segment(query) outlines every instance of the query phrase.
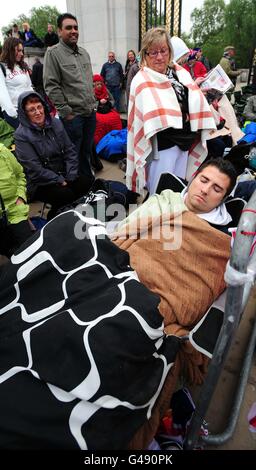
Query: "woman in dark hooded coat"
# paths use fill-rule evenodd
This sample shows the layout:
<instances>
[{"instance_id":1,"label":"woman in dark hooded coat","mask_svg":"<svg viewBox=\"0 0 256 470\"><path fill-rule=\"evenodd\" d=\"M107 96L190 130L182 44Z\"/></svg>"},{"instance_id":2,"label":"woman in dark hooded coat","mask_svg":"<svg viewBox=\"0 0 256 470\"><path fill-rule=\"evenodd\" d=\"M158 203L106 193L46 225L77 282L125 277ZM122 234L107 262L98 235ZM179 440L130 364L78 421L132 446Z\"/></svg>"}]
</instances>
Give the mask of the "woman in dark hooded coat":
<instances>
[{"instance_id":1,"label":"woman in dark hooded coat","mask_svg":"<svg viewBox=\"0 0 256 470\"><path fill-rule=\"evenodd\" d=\"M31 200L38 200L52 204L52 209L48 215L48 219L52 218L56 213L59 208L71 203L88 192L93 181L90 177L78 174L79 163L75 147L70 140L60 120L56 118L52 118L49 113L45 102L41 96L35 92L25 92L20 95L18 103L18 113L20 124L15 133L16 155L24 169L27 180L28 193Z\"/></svg>"}]
</instances>

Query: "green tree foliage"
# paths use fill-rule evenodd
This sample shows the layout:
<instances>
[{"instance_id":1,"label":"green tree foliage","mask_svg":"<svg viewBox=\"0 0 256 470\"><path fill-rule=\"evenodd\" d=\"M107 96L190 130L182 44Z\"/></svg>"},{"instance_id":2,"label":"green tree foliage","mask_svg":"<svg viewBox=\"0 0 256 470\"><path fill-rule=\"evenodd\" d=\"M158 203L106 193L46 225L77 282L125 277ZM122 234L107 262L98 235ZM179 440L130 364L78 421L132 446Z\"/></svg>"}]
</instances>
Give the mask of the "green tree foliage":
<instances>
[{"instance_id":1,"label":"green tree foliage","mask_svg":"<svg viewBox=\"0 0 256 470\"><path fill-rule=\"evenodd\" d=\"M230 2L227 6L225 12L225 35L226 41L236 47L236 62L239 67L249 67L252 58L253 52L256 47L256 0L230 0Z\"/></svg>"},{"instance_id":2,"label":"green tree foliage","mask_svg":"<svg viewBox=\"0 0 256 470\"><path fill-rule=\"evenodd\" d=\"M225 41L224 37L224 33L223 31L219 32L219 33L209 37L201 46L202 46L203 53L210 61L212 66L214 66L218 64L223 54L223 50L226 44Z\"/></svg>"},{"instance_id":3,"label":"green tree foliage","mask_svg":"<svg viewBox=\"0 0 256 470\"><path fill-rule=\"evenodd\" d=\"M53 25L55 29L56 28L57 18L58 17L60 13L57 9L56 7L44 6L42 7L36 8L32 8L30 12L31 13L30 20L30 24L31 28L35 31L38 37L43 38L44 36L47 32L47 24L49 23Z\"/></svg>"},{"instance_id":4,"label":"green tree foliage","mask_svg":"<svg viewBox=\"0 0 256 470\"><path fill-rule=\"evenodd\" d=\"M226 8L224 0L205 0L203 5L201 9L197 8L194 9L191 14L191 19L193 24L192 31L192 35L194 43L202 45L207 41L209 37L218 36L223 29L225 20L225 8Z\"/></svg>"},{"instance_id":5,"label":"green tree foliage","mask_svg":"<svg viewBox=\"0 0 256 470\"><path fill-rule=\"evenodd\" d=\"M22 30L22 23L27 22L29 23L30 21L29 17L23 14L16 18L11 21L8 25L3 27L1 31L4 38L6 38L8 35L8 31L12 29L13 24L17 24L19 28L19 30Z\"/></svg>"},{"instance_id":6,"label":"green tree foliage","mask_svg":"<svg viewBox=\"0 0 256 470\"><path fill-rule=\"evenodd\" d=\"M193 47L202 47L204 56L207 56L213 66L215 66L219 61L223 53L223 48L225 44L224 32L225 18L225 12L226 6L224 0L205 0L201 9L196 8L191 12L192 28L192 36L194 43Z\"/></svg>"},{"instance_id":7,"label":"green tree foliage","mask_svg":"<svg viewBox=\"0 0 256 470\"><path fill-rule=\"evenodd\" d=\"M228 45L234 45L236 49L236 61L238 67L249 67L252 57L253 52L256 47L256 0L230 0L228 4L224 4L224 0L205 0L201 9L197 8L193 10L191 14L192 25L192 36L194 43L194 47L199 46L203 47L203 53L209 58L213 65L217 64L223 54L224 47Z\"/></svg>"},{"instance_id":8,"label":"green tree foliage","mask_svg":"<svg viewBox=\"0 0 256 470\"><path fill-rule=\"evenodd\" d=\"M29 23L31 27L39 38L43 38L47 31L47 23L53 24L56 29L56 24L57 18L60 13L56 7L47 6L43 6L38 8L32 8L29 15L27 16L23 14L20 15L16 18L11 21L10 24L2 28L2 33L5 38L7 31L11 29L13 24L17 24L20 30L22 30L22 23L27 22Z\"/></svg>"},{"instance_id":9,"label":"green tree foliage","mask_svg":"<svg viewBox=\"0 0 256 470\"><path fill-rule=\"evenodd\" d=\"M180 36L183 41L184 41L188 48L193 49L193 47L197 47L194 44L192 37L191 39L191 34L183 32Z\"/></svg>"},{"instance_id":10,"label":"green tree foliage","mask_svg":"<svg viewBox=\"0 0 256 470\"><path fill-rule=\"evenodd\" d=\"M151 0L147 2L147 28L149 29L153 27L164 26L164 18L165 20L164 11L164 2L161 2L161 4L156 0Z\"/></svg>"}]
</instances>

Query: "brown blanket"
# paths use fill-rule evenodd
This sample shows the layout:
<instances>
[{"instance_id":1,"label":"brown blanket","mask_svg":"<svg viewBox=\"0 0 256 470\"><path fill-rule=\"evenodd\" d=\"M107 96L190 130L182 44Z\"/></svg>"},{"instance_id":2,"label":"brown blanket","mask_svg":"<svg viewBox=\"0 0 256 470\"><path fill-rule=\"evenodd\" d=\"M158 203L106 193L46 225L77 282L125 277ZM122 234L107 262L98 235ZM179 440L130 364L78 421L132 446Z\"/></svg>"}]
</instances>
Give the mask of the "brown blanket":
<instances>
[{"instance_id":1,"label":"brown blanket","mask_svg":"<svg viewBox=\"0 0 256 470\"><path fill-rule=\"evenodd\" d=\"M226 264L230 254L230 237L211 227L208 223L189 211L184 211L178 223L176 217L166 215L157 220L145 221L146 225L140 220L140 229L135 226L129 226L129 237L124 235L126 226L114 235L114 241L118 246L129 252L131 265L137 272L139 278L149 289L161 296L159 309L164 318L167 333L172 332L171 325L177 324L183 327L191 327L200 319L210 305L221 293L225 287L223 276ZM177 249L172 249L172 241L181 237L181 246ZM164 230L158 230L160 223L160 227L170 227L171 231L169 240L165 235Z\"/></svg>"},{"instance_id":2,"label":"brown blanket","mask_svg":"<svg viewBox=\"0 0 256 470\"><path fill-rule=\"evenodd\" d=\"M188 333L189 329L200 320L209 307L225 288L224 275L225 267L230 255L230 237L223 233L211 227L208 223L189 211L184 211L182 215L182 220L177 221L177 217L164 215L161 219L140 220L139 228L131 224L120 229L112 238L117 245L129 253L131 266L135 269L141 282L145 284L148 288L159 295L161 299L159 309L164 319L166 333L181 336ZM169 402L176 383L177 376L182 367L182 375L186 372L191 382L196 383L201 383L205 374L208 360L187 342L183 346L175 364L175 369L171 369L151 418L137 434L131 444L132 448L142 448L153 436L157 428L158 419ZM172 243L176 242L181 236L181 246L177 249L172 249ZM171 228L168 241L161 227Z\"/></svg>"}]
</instances>

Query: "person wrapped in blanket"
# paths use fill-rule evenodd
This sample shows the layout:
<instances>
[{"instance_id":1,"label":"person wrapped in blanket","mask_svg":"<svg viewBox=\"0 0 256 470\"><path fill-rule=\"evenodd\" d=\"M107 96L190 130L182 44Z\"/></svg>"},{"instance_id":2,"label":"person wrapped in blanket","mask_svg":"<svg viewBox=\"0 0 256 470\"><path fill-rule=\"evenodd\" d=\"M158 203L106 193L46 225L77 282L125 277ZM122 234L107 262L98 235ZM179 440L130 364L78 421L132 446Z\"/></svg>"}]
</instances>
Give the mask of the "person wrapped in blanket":
<instances>
[{"instance_id":1,"label":"person wrapped in blanket","mask_svg":"<svg viewBox=\"0 0 256 470\"><path fill-rule=\"evenodd\" d=\"M161 299L159 310L164 319L165 331L167 335L187 336L193 325L197 324L211 305L225 289L224 273L230 254L230 236L223 232L231 218L226 209L224 201L236 183L236 173L231 163L219 158L203 163L186 189L181 193L167 189L158 194L151 195L142 205L121 222L111 237L115 244L129 253L131 267L135 269L141 282L153 292L159 295ZM145 437L154 435L151 431L157 427L157 412L169 409L171 396L176 387L179 375L193 385L202 383L207 372L208 358L195 349L190 342L184 342L180 349L173 368L166 380L154 416L139 430L131 443L132 448L137 448Z\"/></svg>"},{"instance_id":2,"label":"person wrapped in blanket","mask_svg":"<svg viewBox=\"0 0 256 470\"><path fill-rule=\"evenodd\" d=\"M140 53L141 61L141 67L131 84L128 113L128 133L126 183L129 189L133 189L141 195L146 184L150 194L154 194L160 175L165 172L173 173L182 178L189 179L207 156L206 140L210 130L217 129L208 103L198 86L187 71L173 60L173 51L170 38L165 28L158 27L148 30L143 39Z\"/></svg>"},{"instance_id":3,"label":"person wrapped in blanket","mask_svg":"<svg viewBox=\"0 0 256 470\"><path fill-rule=\"evenodd\" d=\"M149 234L148 239L136 238L125 240L120 237L114 243L107 237L103 221L94 218L92 208L71 210L57 216L20 248L0 273L0 352L2 359L2 380L0 384L0 449L72 449L93 450L144 449L150 443L167 408L180 370L178 354L181 345L176 328L184 329L197 321L225 287L223 274L229 255L230 238L198 218L196 214L214 210L232 188L233 176L211 165L197 174L189 189L184 212L182 246L177 250L163 249L162 238L156 239ZM168 226L173 222L173 212L170 204L165 210ZM187 354L183 368L191 361L192 354Z\"/></svg>"}]
</instances>

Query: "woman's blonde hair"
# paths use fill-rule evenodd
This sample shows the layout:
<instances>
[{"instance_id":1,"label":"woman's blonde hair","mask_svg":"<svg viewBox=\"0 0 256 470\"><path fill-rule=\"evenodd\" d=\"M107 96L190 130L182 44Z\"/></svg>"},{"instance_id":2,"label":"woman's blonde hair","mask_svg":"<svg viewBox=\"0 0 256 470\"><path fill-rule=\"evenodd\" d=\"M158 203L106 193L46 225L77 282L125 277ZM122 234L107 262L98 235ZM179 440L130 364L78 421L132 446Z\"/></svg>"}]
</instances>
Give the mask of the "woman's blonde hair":
<instances>
[{"instance_id":1,"label":"woman's blonde hair","mask_svg":"<svg viewBox=\"0 0 256 470\"><path fill-rule=\"evenodd\" d=\"M173 60L173 49L172 49L170 36L167 31L164 27L156 27L148 30L145 34L142 40L142 44L140 52L140 64L142 67L146 65L147 65L146 60L148 48L153 44L162 42L164 40L166 41L169 51L169 62L170 66Z\"/></svg>"},{"instance_id":2,"label":"woman's blonde hair","mask_svg":"<svg viewBox=\"0 0 256 470\"><path fill-rule=\"evenodd\" d=\"M23 24L22 22L22 26L23 28L26 27L29 29L30 29L30 26L28 22L24 22Z\"/></svg>"}]
</instances>

